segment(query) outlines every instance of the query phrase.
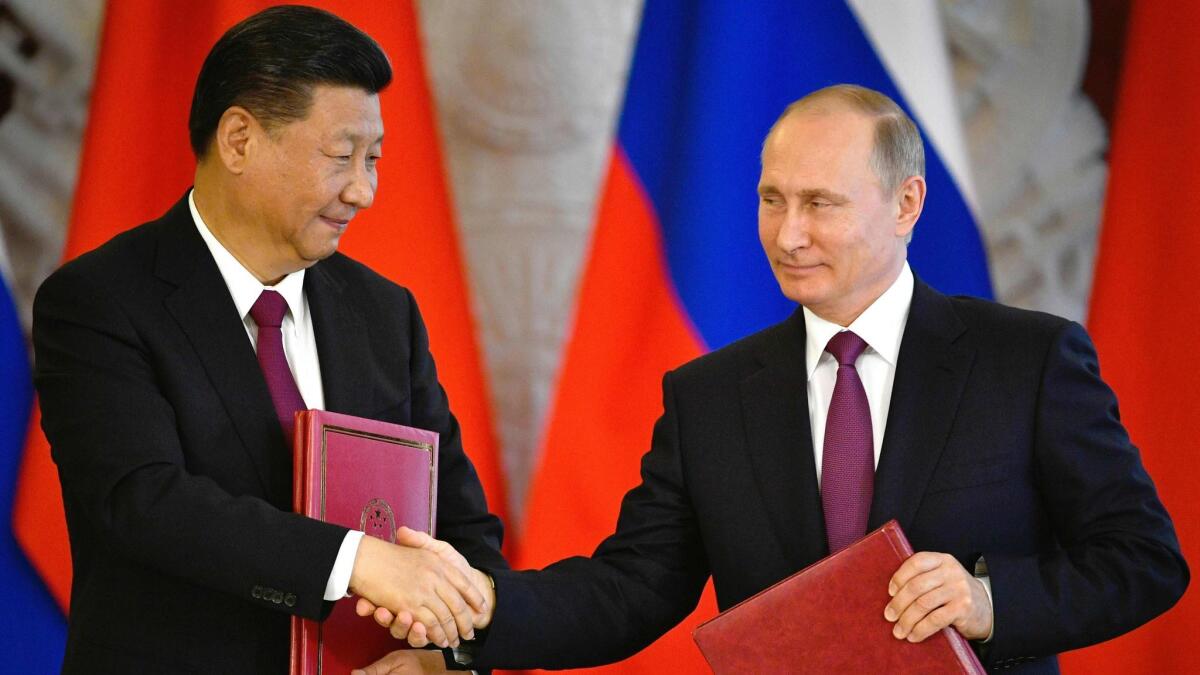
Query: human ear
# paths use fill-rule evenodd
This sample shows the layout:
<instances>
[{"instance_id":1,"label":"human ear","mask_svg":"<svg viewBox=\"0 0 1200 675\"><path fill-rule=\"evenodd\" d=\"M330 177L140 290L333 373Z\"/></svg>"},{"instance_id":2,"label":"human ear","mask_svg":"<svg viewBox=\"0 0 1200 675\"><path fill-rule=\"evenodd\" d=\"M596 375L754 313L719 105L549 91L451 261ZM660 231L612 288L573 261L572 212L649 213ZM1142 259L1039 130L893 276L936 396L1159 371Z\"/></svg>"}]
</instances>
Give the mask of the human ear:
<instances>
[{"instance_id":1,"label":"human ear","mask_svg":"<svg viewBox=\"0 0 1200 675\"><path fill-rule=\"evenodd\" d=\"M255 128L259 126L257 121L248 110L240 106L231 106L222 114L216 129L214 140L215 149L222 163L231 174L239 175L244 172Z\"/></svg>"},{"instance_id":2,"label":"human ear","mask_svg":"<svg viewBox=\"0 0 1200 675\"><path fill-rule=\"evenodd\" d=\"M926 194L926 182L922 176L910 176L902 182L896 194L897 215L896 220L896 236L906 236L912 232L921 214Z\"/></svg>"}]
</instances>

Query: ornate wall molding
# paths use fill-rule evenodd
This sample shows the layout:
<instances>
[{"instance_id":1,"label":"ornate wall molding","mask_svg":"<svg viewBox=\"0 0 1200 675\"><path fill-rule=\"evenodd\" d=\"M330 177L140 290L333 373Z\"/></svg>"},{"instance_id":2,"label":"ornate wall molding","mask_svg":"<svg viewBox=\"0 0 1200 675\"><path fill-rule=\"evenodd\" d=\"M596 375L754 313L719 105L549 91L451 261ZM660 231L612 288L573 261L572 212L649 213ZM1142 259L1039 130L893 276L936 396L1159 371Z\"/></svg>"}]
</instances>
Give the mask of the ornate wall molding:
<instances>
[{"instance_id":1,"label":"ornate wall molding","mask_svg":"<svg viewBox=\"0 0 1200 675\"><path fill-rule=\"evenodd\" d=\"M11 0L0 4L0 233L10 266L6 273L13 285L24 324L28 330L33 292L59 261L76 178L80 147L94 67L95 46L103 7L101 0L65 0L51 3L38 0Z\"/></svg>"},{"instance_id":2,"label":"ornate wall molding","mask_svg":"<svg viewBox=\"0 0 1200 675\"><path fill-rule=\"evenodd\" d=\"M941 0L947 36L953 60L957 90L978 195L979 221L985 237L997 298L1008 304L1044 310L1078 320L1084 319L1090 289L1100 215L1107 175L1107 128L1081 89L1088 42L1088 13L1084 0L1023 0L998 3L985 0Z\"/></svg>"},{"instance_id":3,"label":"ornate wall molding","mask_svg":"<svg viewBox=\"0 0 1200 675\"><path fill-rule=\"evenodd\" d=\"M487 368L509 488L511 507L519 518L540 442L573 310L603 172L606 168L641 5L640 0L591 1L559 0L460 1L451 3L425 0L420 4L422 29L471 288Z\"/></svg>"}]
</instances>

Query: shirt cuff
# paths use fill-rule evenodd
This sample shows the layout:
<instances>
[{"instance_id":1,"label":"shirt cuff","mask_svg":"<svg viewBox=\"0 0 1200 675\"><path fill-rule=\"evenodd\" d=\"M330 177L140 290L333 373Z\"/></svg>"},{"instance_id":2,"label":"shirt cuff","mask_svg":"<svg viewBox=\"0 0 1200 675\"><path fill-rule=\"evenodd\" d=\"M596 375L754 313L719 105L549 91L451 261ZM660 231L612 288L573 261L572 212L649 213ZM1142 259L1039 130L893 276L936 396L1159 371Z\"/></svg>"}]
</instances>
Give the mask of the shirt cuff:
<instances>
[{"instance_id":1,"label":"shirt cuff","mask_svg":"<svg viewBox=\"0 0 1200 675\"><path fill-rule=\"evenodd\" d=\"M359 545L364 534L362 531L350 530L346 534L341 545L326 585L323 598L327 601L334 601L348 597L348 590Z\"/></svg>"},{"instance_id":2,"label":"shirt cuff","mask_svg":"<svg viewBox=\"0 0 1200 675\"><path fill-rule=\"evenodd\" d=\"M991 641L994 633L994 604L991 585L990 582L990 577L986 575L976 577L982 584L988 597L992 620L990 623L989 635L982 641L983 645Z\"/></svg>"}]
</instances>

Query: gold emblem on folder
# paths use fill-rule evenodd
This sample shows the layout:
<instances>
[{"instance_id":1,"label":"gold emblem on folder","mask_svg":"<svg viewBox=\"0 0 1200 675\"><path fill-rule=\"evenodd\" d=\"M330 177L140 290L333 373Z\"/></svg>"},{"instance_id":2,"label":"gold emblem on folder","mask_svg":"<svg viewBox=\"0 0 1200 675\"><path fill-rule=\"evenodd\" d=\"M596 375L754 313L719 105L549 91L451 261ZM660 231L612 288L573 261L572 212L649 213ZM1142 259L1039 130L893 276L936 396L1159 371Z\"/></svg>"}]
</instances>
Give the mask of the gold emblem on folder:
<instances>
[{"instance_id":1,"label":"gold emblem on folder","mask_svg":"<svg viewBox=\"0 0 1200 675\"><path fill-rule=\"evenodd\" d=\"M363 509L360 521L360 529L366 534L389 542L394 544L397 527L394 512L388 503L384 499L376 498L369 501Z\"/></svg>"}]
</instances>

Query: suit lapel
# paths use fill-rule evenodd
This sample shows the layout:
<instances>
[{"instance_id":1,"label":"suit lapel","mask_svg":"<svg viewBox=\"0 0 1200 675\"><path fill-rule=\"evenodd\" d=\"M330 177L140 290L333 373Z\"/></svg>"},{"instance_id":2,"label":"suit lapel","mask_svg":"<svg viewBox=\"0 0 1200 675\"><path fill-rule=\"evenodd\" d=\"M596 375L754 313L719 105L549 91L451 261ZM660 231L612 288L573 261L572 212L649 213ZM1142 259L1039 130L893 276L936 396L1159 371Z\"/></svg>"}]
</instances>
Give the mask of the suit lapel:
<instances>
[{"instance_id":1,"label":"suit lapel","mask_svg":"<svg viewBox=\"0 0 1200 675\"><path fill-rule=\"evenodd\" d=\"M975 352L964 334L965 328L955 314L948 299L917 279L898 359L883 445L875 477L873 502L868 524L870 531L892 518L898 519L902 527L909 527L947 440Z\"/></svg>"},{"instance_id":2,"label":"suit lapel","mask_svg":"<svg viewBox=\"0 0 1200 675\"><path fill-rule=\"evenodd\" d=\"M771 338L757 356L762 367L740 383L748 451L767 510L790 562L797 566L805 564L826 555L827 547L821 503L816 478L808 410L805 356L805 329L802 312L798 310L772 333Z\"/></svg>"},{"instance_id":3,"label":"suit lapel","mask_svg":"<svg viewBox=\"0 0 1200 675\"><path fill-rule=\"evenodd\" d=\"M327 263L318 263L306 272L305 289L311 312L320 363L326 410L362 416L368 416L378 411L370 410L370 391L367 385L373 380L367 355L370 353L366 318L356 303L356 296L345 292L346 286Z\"/></svg>"},{"instance_id":4,"label":"suit lapel","mask_svg":"<svg viewBox=\"0 0 1200 675\"><path fill-rule=\"evenodd\" d=\"M266 495L273 501L291 502L291 455L276 417L270 395L242 321L216 264L194 225L185 198L163 218L164 226L155 261L155 275L177 287L163 299L166 309L180 326L202 364L256 469Z\"/></svg>"}]
</instances>

